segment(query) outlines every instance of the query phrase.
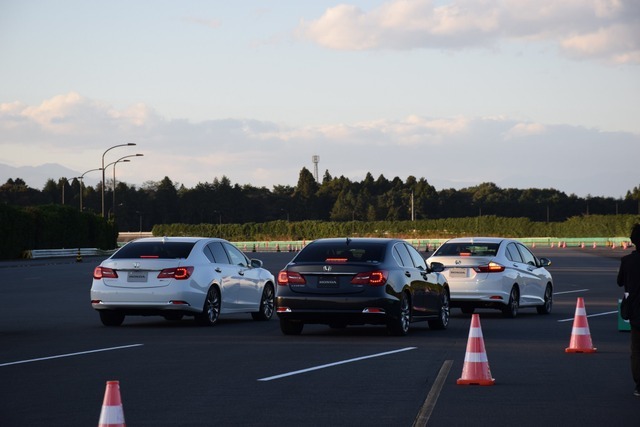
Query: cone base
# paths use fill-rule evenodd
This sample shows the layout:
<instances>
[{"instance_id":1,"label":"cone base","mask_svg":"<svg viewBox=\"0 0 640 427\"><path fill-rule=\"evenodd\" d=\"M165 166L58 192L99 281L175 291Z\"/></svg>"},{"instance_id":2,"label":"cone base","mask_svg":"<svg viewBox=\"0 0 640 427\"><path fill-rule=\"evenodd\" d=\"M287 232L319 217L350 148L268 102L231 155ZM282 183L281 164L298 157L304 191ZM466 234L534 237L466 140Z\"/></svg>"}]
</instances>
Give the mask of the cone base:
<instances>
[{"instance_id":1,"label":"cone base","mask_svg":"<svg viewBox=\"0 0 640 427\"><path fill-rule=\"evenodd\" d=\"M478 385L485 386L494 385L495 383L495 379L491 378L492 379L482 379L478 380L464 379L461 378L457 380L457 384L460 385Z\"/></svg>"},{"instance_id":2,"label":"cone base","mask_svg":"<svg viewBox=\"0 0 640 427\"><path fill-rule=\"evenodd\" d=\"M577 348L566 348L565 351L567 353L595 353L597 350L597 348L587 348L583 349Z\"/></svg>"}]
</instances>

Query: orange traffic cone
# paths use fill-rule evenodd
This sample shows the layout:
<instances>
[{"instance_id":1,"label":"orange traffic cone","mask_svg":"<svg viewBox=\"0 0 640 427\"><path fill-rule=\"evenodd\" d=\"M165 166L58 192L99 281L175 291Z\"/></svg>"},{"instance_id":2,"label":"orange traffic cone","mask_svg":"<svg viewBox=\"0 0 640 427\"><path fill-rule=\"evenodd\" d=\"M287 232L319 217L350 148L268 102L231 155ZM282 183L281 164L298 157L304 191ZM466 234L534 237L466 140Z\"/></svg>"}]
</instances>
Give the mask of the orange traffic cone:
<instances>
[{"instance_id":1,"label":"orange traffic cone","mask_svg":"<svg viewBox=\"0 0 640 427\"><path fill-rule=\"evenodd\" d=\"M479 316L478 314L473 314L468 339L463 369L462 373L462 377L457 380L457 384L462 385L495 385L495 380L491 374L485 349Z\"/></svg>"},{"instance_id":2,"label":"orange traffic cone","mask_svg":"<svg viewBox=\"0 0 640 427\"><path fill-rule=\"evenodd\" d=\"M126 427L119 388L119 381L107 381L104 399L103 403L98 427Z\"/></svg>"},{"instance_id":3,"label":"orange traffic cone","mask_svg":"<svg viewBox=\"0 0 640 427\"><path fill-rule=\"evenodd\" d=\"M593 347L583 298L578 296L569 348L564 349L566 353L594 353L597 349Z\"/></svg>"}]
</instances>

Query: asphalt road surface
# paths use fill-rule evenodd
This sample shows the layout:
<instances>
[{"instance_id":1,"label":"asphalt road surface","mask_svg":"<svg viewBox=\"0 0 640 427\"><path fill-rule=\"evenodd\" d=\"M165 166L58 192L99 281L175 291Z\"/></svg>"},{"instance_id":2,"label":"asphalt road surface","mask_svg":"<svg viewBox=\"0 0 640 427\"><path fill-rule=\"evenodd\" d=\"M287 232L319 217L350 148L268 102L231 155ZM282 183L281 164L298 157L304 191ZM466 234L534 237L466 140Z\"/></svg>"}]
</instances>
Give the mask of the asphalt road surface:
<instances>
[{"instance_id":1,"label":"asphalt road surface","mask_svg":"<svg viewBox=\"0 0 640 427\"><path fill-rule=\"evenodd\" d=\"M176 323L153 317L128 317L120 328L105 328L88 302L92 270L102 259L86 257L81 264L71 260L39 260L0 263L0 426L86 426L98 424L107 380L119 380L125 420L128 426L355 426L513 426L640 426L640 398L634 397L629 362L629 333L618 331L617 300L622 291L614 284L622 249L533 249L537 255L551 257L555 287L554 306L551 315L540 315L533 309L523 309L516 319L504 319L498 311L478 310L488 359L495 386L457 386L463 367L471 317L453 309L449 330L432 332L425 323L413 324L408 337L388 336L384 327L364 326L337 330L318 325L305 326L302 336L282 336L276 316L269 322L253 321L249 315L226 316L214 328L196 327L190 317ZM585 299L591 336L597 352L593 354L567 354L577 297ZM288 253L249 253L251 257L261 258L274 274L293 256Z\"/></svg>"}]
</instances>

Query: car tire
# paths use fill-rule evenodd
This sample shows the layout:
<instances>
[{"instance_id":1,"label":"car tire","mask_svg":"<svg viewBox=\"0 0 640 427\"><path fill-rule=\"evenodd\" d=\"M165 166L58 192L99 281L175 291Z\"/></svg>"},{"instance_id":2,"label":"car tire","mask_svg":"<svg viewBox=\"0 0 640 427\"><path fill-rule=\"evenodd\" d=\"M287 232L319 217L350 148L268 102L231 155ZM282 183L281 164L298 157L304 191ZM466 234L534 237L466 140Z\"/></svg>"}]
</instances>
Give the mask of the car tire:
<instances>
[{"instance_id":1,"label":"car tire","mask_svg":"<svg viewBox=\"0 0 640 427\"><path fill-rule=\"evenodd\" d=\"M275 302L275 294L273 286L270 284L265 284L261 298L259 311L251 313L253 319L259 321L265 321L271 319L274 312Z\"/></svg>"},{"instance_id":2,"label":"car tire","mask_svg":"<svg viewBox=\"0 0 640 427\"><path fill-rule=\"evenodd\" d=\"M449 296L448 289L443 291L439 317L438 319L428 320L428 324L430 329L443 330L448 327L450 314Z\"/></svg>"},{"instance_id":3,"label":"car tire","mask_svg":"<svg viewBox=\"0 0 640 427\"><path fill-rule=\"evenodd\" d=\"M297 321L293 321L285 319L280 319L280 326L281 330L284 335L300 335L304 327L304 323Z\"/></svg>"},{"instance_id":4,"label":"car tire","mask_svg":"<svg viewBox=\"0 0 640 427\"><path fill-rule=\"evenodd\" d=\"M216 286L212 286L208 291L205 300L202 313L196 314L195 316L195 320L198 325L205 326L212 326L216 324L219 318L221 307L221 302L220 291Z\"/></svg>"},{"instance_id":5,"label":"car tire","mask_svg":"<svg viewBox=\"0 0 640 427\"><path fill-rule=\"evenodd\" d=\"M461 310L463 314L473 314L475 310L475 307L461 307Z\"/></svg>"},{"instance_id":6,"label":"car tire","mask_svg":"<svg viewBox=\"0 0 640 427\"><path fill-rule=\"evenodd\" d=\"M519 293L517 287L513 286L510 293L509 300L506 306L502 308L502 313L505 318L513 318L517 317L519 305Z\"/></svg>"},{"instance_id":7,"label":"car tire","mask_svg":"<svg viewBox=\"0 0 640 427\"><path fill-rule=\"evenodd\" d=\"M389 319L387 326L387 328L390 334L396 336L406 336L409 330L409 326L411 319L411 309L410 298L406 292L402 292L400 299L400 307L399 312L397 317Z\"/></svg>"},{"instance_id":8,"label":"car tire","mask_svg":"<svg viewBox=\"0 0 640 427\"><path fill-rule=\"evenodd\" d=\"M552 311L553 301L553 295L552 288L550 284L547 284L545 291L544 298L544 303L541 305L536 307L538 313L541 314L548 314Z\"/></svg>"},{"instance_id":9,"label":"car tire","mask_svg":"<svg viewBox=\"0 0 640 427\"><path fill-rule=\"evenodd\" d=\"M124 314L120 312L111 310L99 310L100 319L104 326L108 326L112 327L115 326L120 326L123 322L125 318Z\"/></svg>"}]
</instances>

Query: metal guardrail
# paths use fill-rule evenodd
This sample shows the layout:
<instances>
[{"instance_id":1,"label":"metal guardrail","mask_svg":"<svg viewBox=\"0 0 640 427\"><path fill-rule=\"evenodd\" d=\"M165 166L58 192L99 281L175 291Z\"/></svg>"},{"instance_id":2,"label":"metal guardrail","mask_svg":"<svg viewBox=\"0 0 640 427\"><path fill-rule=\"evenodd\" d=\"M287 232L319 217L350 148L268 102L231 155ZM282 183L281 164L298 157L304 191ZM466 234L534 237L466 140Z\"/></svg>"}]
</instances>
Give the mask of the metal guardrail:
<instances>
[{"instance_id":1,"label":"metal guardrail","mask_svg":"<svg viewBox=\"0 0 640 427\"><path fill-rule=\"evenodd\" d=\"M23 258L32 259L52 258L69 257L96 256L107 256L112 254L115 250L103 250L96 248L75 248L71 249L48 249L28 250L23 252Z\"/></svg>"},{"instance_id":2,"label":"metal guardrail","mask_svg":"<svg viewBox=\"0 0 640 427\"><path fill-rule=\"evenodd\" d=\"M626 249L633 246L627 238L521 238L520 241L531 247L556 247L561 248L571 247L594 248L598 247ZM310 241L302 240L300 241L261 241L231 242L239 249L245 252L298 252ZM23 258L31 259L48 258L94 256L110 256L115 250L103 250L95 248L75 248L71 249L48 249L28 250L23 253ZM420 251L429 252L436 250L446 239L404 239Z\"/></svg>"}]
</instances>

